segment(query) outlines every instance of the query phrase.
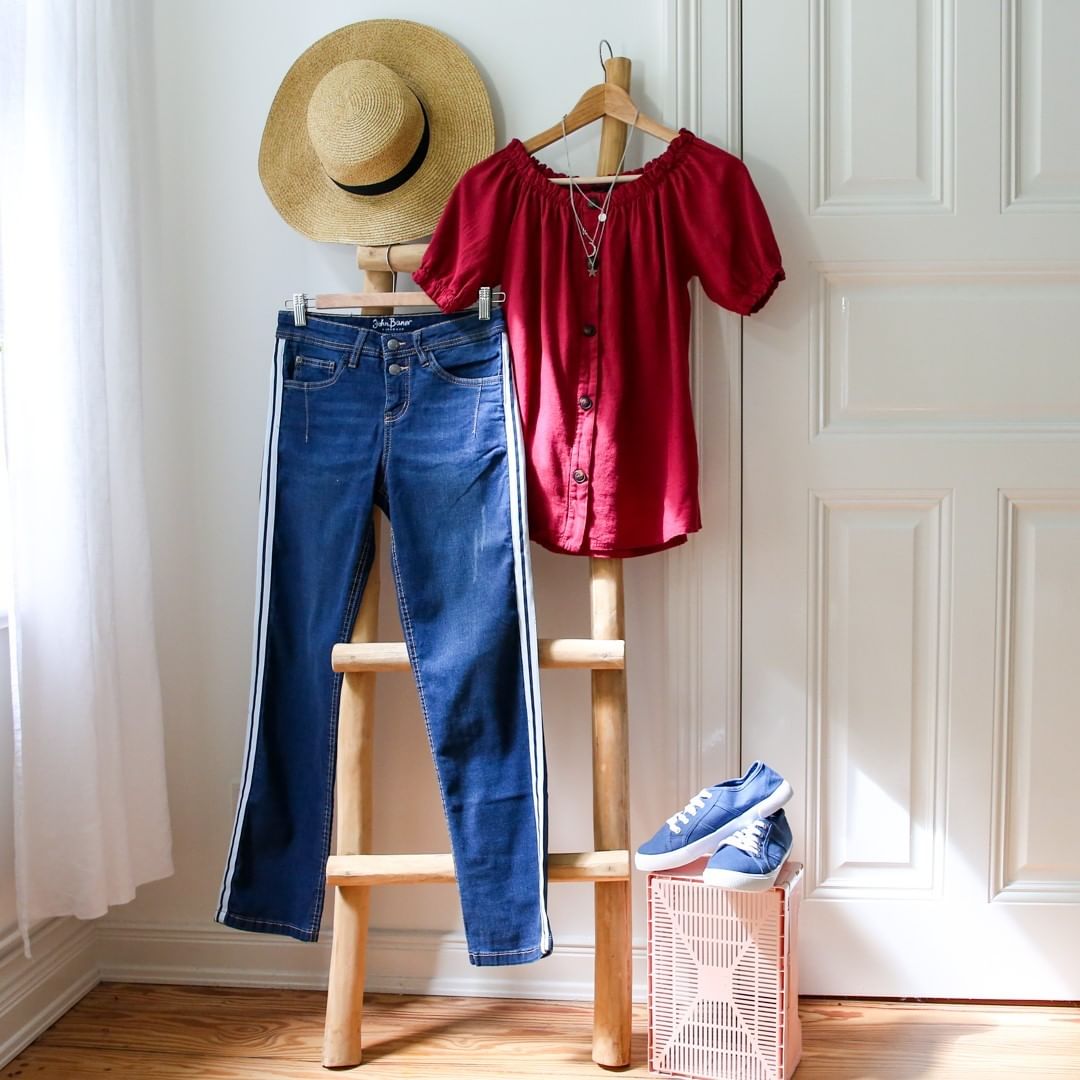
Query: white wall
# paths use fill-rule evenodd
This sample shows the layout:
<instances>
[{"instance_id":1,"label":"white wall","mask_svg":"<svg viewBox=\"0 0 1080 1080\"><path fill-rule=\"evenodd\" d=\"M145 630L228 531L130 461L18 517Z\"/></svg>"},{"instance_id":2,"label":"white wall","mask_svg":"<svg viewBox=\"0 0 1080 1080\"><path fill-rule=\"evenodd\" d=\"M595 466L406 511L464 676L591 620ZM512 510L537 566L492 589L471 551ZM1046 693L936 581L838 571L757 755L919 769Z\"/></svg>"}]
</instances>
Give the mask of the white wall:
<instances>
[{"instance_id":1,"label":"white wall","mask_svg":"<svg viewBox=\"0 0 1080 1080\"><path fill-rule=\"evenodd\" d=\"M352 247L313 243L282 222L261 188L255 164L267 109L282 76L302 50L325 33L359 18L404 17L434 25L461 42L479 67L493 100L497 146L547 127L602 75L596 48L602 37L634 61L633 94L643 109L673 125L685 121L674 72L676 8L653 0L555 0L544 5L324 0L301 8L286 2L156 2L155 76L144 101L150 143L144 159L145 408L156 611L167 718L167 748L176 876L140 889L136 901L111 913L101 930L106 975L152 977L319 983L325 976L330 903L318 947L219 928L212 922L232 821L245 732L260 464L276 310L292 291L345 291L359 285ZM524 968L470 969L464 957L457 895L447 886L384 889L373 901L370 986L588 995L591 985L592 897L589 887L554 886L550 892L555 955ZM632 841L638 843L689 796L686 743L666 680L665 589L671 555L654 555L626 563L632 762ZM375 850L449 850L429 751L410 678L391 674L378 682ZM549 763L551 850L586 850L592 846L588 675L549 671L543 685ZM541 634L588 636L587 561L533 548ZM599 124L571 138L574 165L587 172L596 158ZM384 583L381 621L387 635L399 636L391 589ZM662 145L638 134L627 158L632 165L661 151ZM644 898L639 879L634 901L636 939L644 939ZM540 155L558 167L566 165L558 143ZM643 971L638 947L635 974L640 988Z\"/></svg>"}]
</instances>

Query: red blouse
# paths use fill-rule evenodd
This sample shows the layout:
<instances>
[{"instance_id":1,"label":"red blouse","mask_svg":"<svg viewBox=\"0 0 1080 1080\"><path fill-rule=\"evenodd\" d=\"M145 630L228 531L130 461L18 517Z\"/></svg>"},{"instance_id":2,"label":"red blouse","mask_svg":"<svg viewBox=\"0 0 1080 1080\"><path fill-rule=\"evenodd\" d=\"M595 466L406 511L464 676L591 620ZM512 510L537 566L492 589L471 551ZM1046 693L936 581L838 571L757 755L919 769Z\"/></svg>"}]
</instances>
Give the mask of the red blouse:
<instances>
[{"instance_id":1,"label":"red blouse","mask_svg":"<svg viewBox=\"0 0 1080 1080\"><path fill-rule=\"evenodd\" d=\"M547 178L561 175L531 156L517 138L467 171L454 190L413 280L446 312L474 304L479 286L500 284L506 293L505 311L528 461L527 490L531 538L555 551L615 557L639 555L677 545L699 528L698 466L689 381L690 278L697 275L711 300L743 316L759 310L785 275L766 211L742 161L684 128L661 154L636 171L641 179L614 186L595 276L590 276L569 203L569 189ZM575 192L579 216L591 234L600 212ZM608 185L596 185L590 191L599 203Z\"/></svg>"}]
</instances>

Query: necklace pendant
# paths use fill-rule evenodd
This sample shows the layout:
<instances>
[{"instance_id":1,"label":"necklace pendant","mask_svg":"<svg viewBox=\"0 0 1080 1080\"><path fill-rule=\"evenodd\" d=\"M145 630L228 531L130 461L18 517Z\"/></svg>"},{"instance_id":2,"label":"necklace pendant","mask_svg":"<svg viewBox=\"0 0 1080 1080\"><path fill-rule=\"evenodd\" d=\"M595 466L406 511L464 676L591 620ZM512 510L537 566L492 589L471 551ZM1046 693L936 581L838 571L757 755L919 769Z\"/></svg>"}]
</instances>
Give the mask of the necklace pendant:
<instances>
[{"instance_id":1,"label":"necklace pendant","mask_svg":"<svg viewBox=\"0 0 1080 1080\"><path fill-rule=\"evenodd\" d=\"M607 216L606 212L601 212L598 216L598 221L603 222L607 220Z\"/></svg>"},{"instance_id":2,"label":"necklace pendant","mask_svg":"<svg viewBox=\"0 0 1080 1080\"><path fill-rule=\"evenodd\" d=\"M598 272L598 266L595 257L587 259L588 273L589 277L595 277Z\"/></svg>"}]
</instances>

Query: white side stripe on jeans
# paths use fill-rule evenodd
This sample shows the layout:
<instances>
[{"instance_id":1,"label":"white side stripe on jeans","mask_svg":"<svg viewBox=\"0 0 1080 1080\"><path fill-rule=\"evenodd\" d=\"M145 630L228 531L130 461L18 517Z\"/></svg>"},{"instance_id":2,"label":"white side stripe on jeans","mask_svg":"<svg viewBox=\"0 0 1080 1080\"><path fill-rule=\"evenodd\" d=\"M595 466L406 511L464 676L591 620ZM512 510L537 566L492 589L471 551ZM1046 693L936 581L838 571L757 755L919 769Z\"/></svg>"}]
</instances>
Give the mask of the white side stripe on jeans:
<instances>
[{"instance_id":1,"label":"white side stripe on jeans","mask_svg":"<svg viewBox=\"0 0 1080 1080\"><path fill-rule=\"evenodd\" d=\"M253 642L251 700L245 748L243 773L228 861L222 885L216 921L220 922L228 910L232 882L254 769L254 755L257 744L262 701L264 660L266 645L272 563L272 544L276 498L278 440L281 413L283 380L281 368L284 340L278 339L275 349L273 375L268 413L261 492L260 521Z\"/></svg>"},{"instance_id":2,"label":"white side stripe on jeans","mask_svg":"<svg viewBox=\"0 0 1080 1080\"><path fill-rule=\"evenodd\" d=\"M542 714L540 694L538 653L525 495L523 446L507 336L504 331L502 338L503 403L506 432L511 529L514 552L514 568L526 710L528 720L538 861L539 901L541 920L541 948L545 953L550 949L551 933L544 895L544 859L545 845L544 796L545 775Z\"/></svg>"}]
</instances>

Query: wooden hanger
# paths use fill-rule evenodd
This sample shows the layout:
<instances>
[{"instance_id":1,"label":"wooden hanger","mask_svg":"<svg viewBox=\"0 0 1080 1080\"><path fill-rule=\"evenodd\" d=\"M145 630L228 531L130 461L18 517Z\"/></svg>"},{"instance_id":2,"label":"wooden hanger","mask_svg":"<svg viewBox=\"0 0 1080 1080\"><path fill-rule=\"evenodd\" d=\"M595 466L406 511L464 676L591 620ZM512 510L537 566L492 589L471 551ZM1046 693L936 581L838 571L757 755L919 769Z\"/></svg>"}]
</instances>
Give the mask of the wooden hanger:
<instances>
[{"instance_id":1,"label":"wooden hanger","mask_svg":"<svg viewBox=\"0 0 1080 1080\"><path fill-rule=\"evenodd\" d=\"M360 308L370 314L389 314L402 307L438 310L436 302L423 291L395 291L397 271L414 271L419 265L428 245L424 243L381 246L357 246L357 266L365 272L366 291L355 293L315 294L294 293L282 306L291 310L295 325L306 325L307 313L335 309ZM490 319L493 306L505 303L506 293L490 286L480 286L476 303L459 311L475 310L479 320L486 321Z\"/></svg>"},{"instance_id":2,"label":"wooden hanger","mask_svg":"<svg viewBox=\"0 0 1080 1080\"><path fill-rule=\"evenodd\" d=\"M639 111L628 92L611 80L623 64L629 67L629 59L624 57L611 57L603 64L608 81L594 86L586 91L565 118L565 129L568 134L598 119L609 117L635 127L668 143L672 141L679 133ZM557 123L523 143L526 150L531 154L562 137L563 123ZM628 174L614 178L610 176L574 177L575 183L582 184L616 181L630 181L638 179L639 174ZM552 177L554 183L569 184L568 177Z\"/></svg>"}]
</instances>

